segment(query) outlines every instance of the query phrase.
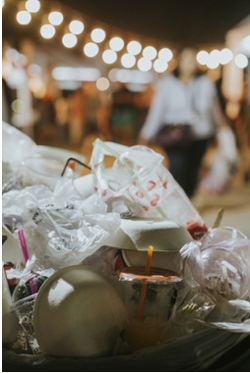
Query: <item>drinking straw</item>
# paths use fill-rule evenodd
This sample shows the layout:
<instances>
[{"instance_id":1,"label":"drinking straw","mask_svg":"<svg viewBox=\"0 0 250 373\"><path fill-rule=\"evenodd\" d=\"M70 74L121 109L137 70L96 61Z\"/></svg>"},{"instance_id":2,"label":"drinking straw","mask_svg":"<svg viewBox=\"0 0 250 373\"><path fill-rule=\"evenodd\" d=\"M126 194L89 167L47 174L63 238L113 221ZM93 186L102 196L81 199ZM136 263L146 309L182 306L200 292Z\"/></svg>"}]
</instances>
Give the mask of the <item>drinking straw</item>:
<instances>
[{"instance_id":1,"label":"drinking straw","mask_svg":"<svg viewBox=\"0 0 250 373\"><path fill-rule=\"evenodd\" d=\"M71 157L67 159L66 164L65 164L63 169L61 173L61 176L64 176L64 174L70 162L75 162L90 170L91 172L91 168L89 166L77 159L72 157Z\"/></svg>"},{"instance_id":2,"label":"drinking straw","mask_svg":"<svg viewBox=\"0 0 250 373\"><path fill-rule=\"evenodd\" d=\"M18 232L18 234L20 242L23 255L25 263L27 263L28 259L29 259L29 255L27 247L25 238L24 233L25 232L21 229L19 229Z\"/></svg>"},{"instance_id":3,"label":"drinking straw","mask_svg":"<svg viewBox=\"0 0 250 373\"><path fill-rule=\"evenodd\" d=\"M225 209L221 208L218 213L214 223L212 227L213 228L218 228L220 225L224 214L224 210Z\"/></svg>"},{"instance_id":4,"label":"drinking straw","mask_svg":"<svg viewBox=\"0 0 250 373\"><path fill-rule=\"evenodd\" d=\"M144 306L146 294L147 286L147 284L145 280L142 285L142 289L141 290L139 304L137 314L137 318L140 319L142 318ZM146 273L149 273L150 271L151 262L153 253L153 246L150 245L148 248L147 256L147 260L145 270Z\"/></svg>"},{"instance_id":5,"label":"drinking straw","mask_svg":"<svg viewBox=\"0 0 250 373\"><path fill-rule=\"evenodd\" d=\"M24 231L21 229L19 229L18 232L18 234L22 251L25 263L29 260L29 255L24 234ZM37 292L37 290L36 286L34 282L34 279L31 279L29 282L31 291L32 293L33 294Z\"/></svg>"}]
</instances>

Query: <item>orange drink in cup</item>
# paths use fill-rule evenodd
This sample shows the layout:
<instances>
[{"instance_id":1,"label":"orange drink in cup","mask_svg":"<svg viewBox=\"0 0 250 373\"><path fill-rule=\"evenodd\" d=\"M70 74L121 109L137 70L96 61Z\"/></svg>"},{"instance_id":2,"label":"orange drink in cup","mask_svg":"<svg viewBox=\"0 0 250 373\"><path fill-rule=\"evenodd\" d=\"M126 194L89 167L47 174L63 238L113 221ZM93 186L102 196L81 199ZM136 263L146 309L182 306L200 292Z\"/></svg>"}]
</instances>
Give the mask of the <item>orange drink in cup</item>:
<instances>
[{"instance_id":1,"label":"orange drink in cup","mask_svg":"<svg viewBox=\"0 0 250 373\"><path fill-rule=\"evenodd\" d=\"M183 280L177 273L164 269L152 266L149 270L144 267L127 267L120 270L117 274L119 280L123 282L124 288L125 303L129 314L125 330L124 337L131 349L135 350L156 345L159 341L164 328L167 322L171 308L171 302L177 283Z\"/></svg>"},{"instance_id":2,"label":"orange drink in cup","mask_svg":"<svg viewBox=\"0 0 250 373\"><path fill-rule=\"evenodd\" d=\"M149 316L142 319L134 318L130 318L127 323L125 331L125 338L131 349L136 350L140 348L144 348L152 346L157 344L160 338L164 328L166 320L162 319L159 319L153 316Z\"/></svg>"}]
</instances>

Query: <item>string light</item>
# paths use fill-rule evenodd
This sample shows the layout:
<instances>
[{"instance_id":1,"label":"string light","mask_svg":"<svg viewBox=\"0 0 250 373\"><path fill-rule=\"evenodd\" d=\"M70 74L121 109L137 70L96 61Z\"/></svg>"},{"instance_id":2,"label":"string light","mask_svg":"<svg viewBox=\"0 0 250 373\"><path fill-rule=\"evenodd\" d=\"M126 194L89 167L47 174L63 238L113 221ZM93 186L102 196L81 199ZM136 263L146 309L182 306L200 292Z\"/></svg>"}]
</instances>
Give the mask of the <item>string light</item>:
<instances>
[{"instance_id":1,"label":"string light","mask_svg":"<svg viewBox=\"0 0 250 373\"><path fill-rule=\"evenodd\" d=\"M123 49L124 45L124 40L122 38L118 37L114 37L110 40L109 44L110 48L115 51L119 51Z\"/></svg>"},{"instance_id":2,"label":"string light","mask_svg":"<svg viewBox=\"0 0 250 373\"><path fill-rule=\"evenodd\" d=\"M153 66L155 71L159 73L162 73L166 71L168 67L168 63L164 60L159 58L155 60Z\"/></svg>"},{"instance_id":3,"label":"string light","mask_svg":"<svg viewBox=\"0 0 250 373\"><path fill-rule=\"evenodd\" d=\"M248 66L248 60L246 56L244 54L240 53L238 54L234 57L234 61L237 67L244 69L245 68Z\"/></svg>"},{"instance_id":4,"label":"string light","mask_svg":"<svg viewBox=\"0 0 250 373\"><path fill-rule=\"evenodd\" d=\"M89 42L84 46L83 51L87 57L94 57L98 54L99 50L99 49L98 45L92 42Z\"/></svg>"},{"instance_id":5,"label":"string light","mask_svg":"<svg viewBox=\"0 0 250 373\"><path fill-rule=\"evenodd\" d=\"M16 19L18 23L22 25L26 25L30 23L31 19L31 15L28 11L22 10L24 11L19 11L16 16Z\"/></svg>"},{"instance_id":6,"label":"string light","mask_svg":"<svg viewBox=\"0 0 250 373\"><path fill-rule=\"evenodd\" d=\"M41 6L39 1L37 0L27 0L25 4L25 7L28 12L33 13L37 13L40 9Z\"/></svg>"},{"instance_id":7,"label":"string light","mask_svg":"<svg viewBox=\"0 0 250 373\"><path fill-rule=\"evenodd\" d=\"M127 53L123 55L122 55L121 59L121 63L123 67L128 68L130 68L134 66L136 62L136 59L134 55Z\"/></svg>"},{"instance_id":8,"label":"string light","mask_svg":"<svg viewBox=\"0 0 250 373\"><path fill-rule=\"evenodd\" d=\"M62 13L58 11L54 11L52 12L48 15L48 19L50 23L54 26L56 26L60 25L63 21L64 18Z\"/></svg>"},{"instance_id":9,"label":"string light","mask_svg":"<svg viewBox=\"0 0 250 373\"><path fill-rule=\"evenodd\" d=\"M97 89L101 91L105 91L109 89L110 85L110 83L108 79L104 77L99 77L101 78L97 79L96 84Z\"/></svg>"},{"instance_id":10,"label":"string light","mask_svg":"<svg viewBox=\"0 0 250 373\"><path fill-rule=\"evenodd\" d=\"M41 26L40 31L41 36L46 39L52 39L55 34L55 30L54 26L53 26L49 24L44 24L46 25Z\"/></svg>"},{"instance_id":11,"label":"string light","mask_svg":"<svg viewBox=\"0 0 250 373\"><path fill-rule=\"evenodd\" d=\"M81 21L77 20L74 20L70 22L69 27L70 32L76 35L78 35L82 33L84 29L84 25Z\"/></svg>"},{"instance_id":12,"label":"string light","mask_svg":"<svg viewBox=\"0 0 250 373\"><path fill-rule=\"evenodd\" d=\"M156 49L155 48L151 46L148 46L144 48L142 53L144 58L151 60L152 60L156 57L157 53Z\"/></svg>"},{"instance_id":13,"label":"string light","mask_svg":"<svg viewBox=\"0 0 250 373\"><path fill-rule=\"evenodd\" d=\"M163 48L158 52L158 57L162 60L166 60L164 61L169 62L173 57L173 52L168 48Z\"/></svg>"},{"instance_id":14,"label":"string light","mask_svg":"<svg viewBox=\"0 0 250 373\"><path fill-rule=\"evenodd\" d=\"M130 69L137 63L138 69L142 72L147 72L153 67L156 72L161 73L168 69L168 63L173 57L173 52L168 48L164 47L157 52L156 48L152 46L145 46L144 49L140 42L136 40L132 40L126 45L127 52L120 56L120 64L126 69ZM246 56L249 54L249 41L250 35L241 40L240 49L241 53L234 57L233 52L227 48L220 50L213 49L210 53L204 50L200 51L196 57L198 64L207 66L211 70L221 65L226 65L234 59L235 64L240 68L245 68L249 63ZM39 11L42 3L38 0L27 0L22 2L22 8L18 6L19 10L16 15L17 22L22 25L28 25L32 19L31 13L35 13ZM56 32L55 27L63 23L64 19L63 13L59 11L53 11L48 14L48 24L41 26L40 31L41 36L45 39L52 39ZM96 28L91 31L90 37L92 41L87 43L83 47L83 51L86 56L91 58L96 56L99 52L99 47L96 43L102 43L106 37L106 32L101 28ZM63 36L62 40L63 44L66 48L73 48L77 43L77 39L76 35L80 35L84 31L85 27L84 23L74 18L68 25L69 32ZM102 58L105 63L110 64L116 62L118 56L117 53L123 50L125 44L123 38L118 36L113 36L108 42L110 49L106 50L102 53ZM142 57L137 60L135 56L139 55L142 51ZM2 8L7 1L2 0Z\"/></svg>"},{"instance_id":15,"label":"string light","mask_svg":"<svg viewBox=\"0 0 250 373\"><path fill-rule=\"evenodd\" d=\"M117 57L117 53L114 51L110 49L109 50L105 50L102 55L102 58L105 63L110 64L114 63L116 61Z\"/></svg>"},{"instance_id":16,"label":"string light","mask_svg":"<svg viewBox=\"0 0 250 373\"><path fill-rule=\"evenodd\" d=\"M141 51L142 49L142 45L137 41L130 41L127 46L127 50L130 54L134 55L138 55Z\"/></svg>"},{"instance_id":17,"label":"string light","mask_svg":"<svg viewBox=\"0 0 250 373\"><path fill-rule=\"evenodd\" d=\"M225 48L221 50L220 53L219 61L221 65L223 65L228 64L231 60L232 62L233 56L233 54L231 50L227 48Z\"/></svg>"},{"instance_id":18,"label":"string light","mask_svg":"<svg viewBox=\"0 0 250 373\"><path fill-rule=\"evenodd\" d=\"M141 57L143 58L140 58L137 65L139 70L145 72L149 71L152 67L152 61L148 59L144 58L146 57Z\"/></svg>"},{"instance_id":19,"label":"string light","mask_svg":"<svg viewBox=\"0 0 250 373\"><path fill-rule=\"evenodd\" d=\"M91 38L94 42L99 43L103 41L104 41L105 37L106 37L106 33L103 29L99 28L95 28L97 29L92 30L91 34Z\"/></svg>"},{"instance_id":20,"label":"string light","mask_svg":"<svg viewBox=\"0 0 250 373\"><path fill-rule=\"evenodd\" d=\"M197 62L201 65L206 65L208 61L209 55L209 53L203 50L202 50L198 52L196 58Z\"/></svg>"},{"instance_id":21,"label":"string light","mask_svg":"<svg viewBox=\"0 0 250 373\"><path fill-rule=\"evenodd\" d=\"M77 38L74 34L68 33L67 33L63 36L62 41L63 45L67 48L73 48L77 43Z\"/></svg>"}]
</instances>

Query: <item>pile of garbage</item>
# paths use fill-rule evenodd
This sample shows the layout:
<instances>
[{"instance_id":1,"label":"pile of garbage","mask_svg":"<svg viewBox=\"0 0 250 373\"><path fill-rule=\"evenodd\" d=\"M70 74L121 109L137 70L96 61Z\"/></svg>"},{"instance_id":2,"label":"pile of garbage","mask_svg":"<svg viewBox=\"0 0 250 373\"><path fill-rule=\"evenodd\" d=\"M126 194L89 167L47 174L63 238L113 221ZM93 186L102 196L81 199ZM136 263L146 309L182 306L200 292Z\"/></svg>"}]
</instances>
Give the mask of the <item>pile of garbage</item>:
<instances>
[{"instance_id":1,"label":"pile of garbage","mask_svg":"<svg viewBox=\"0 0 250 373\"><path fill-rule=\"evenodd\" d=\"M41 356L95 357L137 356L138 349L130 346L124 334L130 313L125 299L129 288L133 293L129 300L138 309L144 287L144 312L148 301L151 309L164 286L168 288L167 296L161 298L158 308L167 306L160 334L154 343L138 347L141 353L161 354L172 359L172 366L181 366L175 352L187 343L197 352L188 355L183 353L183 364L196 365L198 361L205 366L211 363L250 333L250 240L242 233L232 227L224 227L219 221L212 228L207 226L182 189L162 163L162 156L145 146L127 146L95 139L88 174L83 176L73 167L69 167L63 175L50 169L41 170L37 167L32 178L27 176L26 158L38 159L36 144L22 133L3 123L3 134L6 140L3 150L2 220L3 226L3 344L11 352ZM210 345L208 350L208 334L212 339L224 332L234 335L228 343L224 340ZM132 273L133 280L126 284L116 276L125 270ZM143 268L142 277L138 277L135 267ZM53 176L55 183L48 183L48 176ZM153 247L153 256L149 258L149 247ZM151 266L144 266L150 258ZM13 153L15 143L19 145Z\"/></svg>"}]
</instances>

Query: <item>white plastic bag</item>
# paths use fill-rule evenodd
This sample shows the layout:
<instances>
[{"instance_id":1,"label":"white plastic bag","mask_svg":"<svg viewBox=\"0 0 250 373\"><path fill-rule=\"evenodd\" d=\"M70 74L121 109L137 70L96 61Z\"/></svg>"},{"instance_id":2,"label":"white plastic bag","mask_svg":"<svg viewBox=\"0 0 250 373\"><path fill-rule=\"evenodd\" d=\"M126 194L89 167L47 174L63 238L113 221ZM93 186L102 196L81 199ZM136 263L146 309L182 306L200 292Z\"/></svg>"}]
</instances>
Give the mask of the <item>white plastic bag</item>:
<instances>
[{"instance_id":1,"label":"white plastic bag","mask_svg":"<svg viewBox=\"0 0 250 373\"><path fill-rule=\"evenodd\" d=\"M57 269L67 266L80 263L87 257L92 254L107 242L111 235L114 235L120 225L120 215L114 212L108 213L106 204L96 193L83 201L75 196L74 200L68 201L67 196L61 194L60 187L55 194L50 191L48 187L41 185L33 185L35 186L25 188L20 191L11 191L3 195L3 223L16 235L16 230L23 227L30 256L34 254L41 267Z\"/></svg>"},{"instance_id":2,"label":"white plastic bag","mask_svg":"<svg viewBox=\"0 0 250 373\"><path fill-rule=\"evenodd\" d=\"M138 217L171 219L182 225L190 220L198 221L202 222L202 219L182 189L172 176L168 170L162 165L163 157L147 147L143 146L136 146L128 147L110 142L102 142L99 138L95 141L91 159L91 166L95 188L104 201L110 206L115 202L119 200L124 202L129 209ZM105 157L113 157L114 162L107 167L105 164Z\"/></svg>"}]
</instances>

